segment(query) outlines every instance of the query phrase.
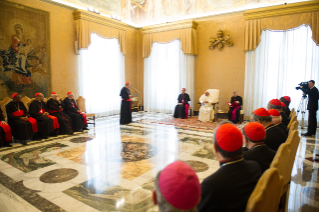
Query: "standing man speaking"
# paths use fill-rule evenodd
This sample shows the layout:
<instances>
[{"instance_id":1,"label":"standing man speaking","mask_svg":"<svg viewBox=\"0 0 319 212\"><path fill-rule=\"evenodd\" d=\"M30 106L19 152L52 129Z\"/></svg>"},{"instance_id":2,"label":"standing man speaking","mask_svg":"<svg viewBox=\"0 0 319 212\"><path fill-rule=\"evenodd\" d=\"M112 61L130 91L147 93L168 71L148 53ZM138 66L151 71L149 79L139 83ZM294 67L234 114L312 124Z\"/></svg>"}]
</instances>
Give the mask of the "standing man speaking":
<instances>
[{"instance_id":1,"label":"standing man speaking","mask_svg":"<svg viewBox=\"0 0 319 212\"><path fill-rule=\"evenodd\" d=\"M307 107L308 113L308 132L304 134L301 135L306 136L313 136L316 134L317 124L317 120L318 100L318 96L319 98L318 90L315 86L315 82L314 80L310 80L309 82L308 80L308 86L309 88L301 86L300 87L302 91L306 94L308 94L308 103Z\"/></svg>"}]
</instances>

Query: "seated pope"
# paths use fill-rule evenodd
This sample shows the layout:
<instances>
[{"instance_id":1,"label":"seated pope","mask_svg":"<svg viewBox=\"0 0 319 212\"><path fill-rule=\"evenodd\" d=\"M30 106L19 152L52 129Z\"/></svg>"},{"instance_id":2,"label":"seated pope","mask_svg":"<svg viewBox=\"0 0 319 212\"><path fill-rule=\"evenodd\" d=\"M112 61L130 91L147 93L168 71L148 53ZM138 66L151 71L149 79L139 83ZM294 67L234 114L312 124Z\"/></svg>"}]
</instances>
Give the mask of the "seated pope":
<instances>
[{"instance_id":1,"label":"seated pope","mask_svg":"<svg viewBox=\"0 0 319 212\"><path fill-rule=\"evenodd\" d=\"M178 118L185 119L183 118L187 119L188 117L189 103L187 102L191 101L189 96L186 92L186 88L183 88L182 91L181 95L180 93L177 99L178 101L178 103L175 108L174 114L174 118Z\"/></svg>"},{"instance_id":2,"label":"seated pope","mask_svg":"<svg viewBox=\"0 0 319 212\"><path fill-rule=\"evenodd\" d=\"M237 92L233 92L233 96L231 97L230 104L231 104L229 109L228 116L229 121L232 121L233 123L237 123L239 122L240 112L242 104L242 97L238 96L238 94Z\"/></svg>"},{"instance_id":3,"label":"seated pope","mask_svg":"<svg viewBox=\"0 0 319 212\"><path fill-rule=\"evenodd\" d=\"M201 104L201 106L199 110L199 114L198 119L203 122L209 122L213 120L214 120L214 111L212 103L214 102L214 100L213 95L211 95L206 89L205 94L202 95L199 100Z\"/></svg>"}]
</instances>

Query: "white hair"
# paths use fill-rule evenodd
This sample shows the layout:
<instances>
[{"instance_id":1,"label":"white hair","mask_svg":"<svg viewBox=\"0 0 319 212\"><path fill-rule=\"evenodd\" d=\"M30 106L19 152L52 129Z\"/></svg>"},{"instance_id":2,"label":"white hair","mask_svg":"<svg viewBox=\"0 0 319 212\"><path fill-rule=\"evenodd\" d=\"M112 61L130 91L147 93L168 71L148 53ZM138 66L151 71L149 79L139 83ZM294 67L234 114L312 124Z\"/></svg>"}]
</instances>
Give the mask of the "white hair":
<instances>
[{"instance_id":1,"label":"white hair","mask_svg":"<svg viewBox=\"0 0 319 212\"><path fill-rule=\"evenodd\" d=\"M187 210L182 210L177 208L173 206L168 202L166 200L163 196L160 191L158 182L161 171L157 174L157 175L155 179L154 188L156 193L156 197L160 212L197 212L197 206L194 207L194 208Z\"/></svg>"}]
</instances>

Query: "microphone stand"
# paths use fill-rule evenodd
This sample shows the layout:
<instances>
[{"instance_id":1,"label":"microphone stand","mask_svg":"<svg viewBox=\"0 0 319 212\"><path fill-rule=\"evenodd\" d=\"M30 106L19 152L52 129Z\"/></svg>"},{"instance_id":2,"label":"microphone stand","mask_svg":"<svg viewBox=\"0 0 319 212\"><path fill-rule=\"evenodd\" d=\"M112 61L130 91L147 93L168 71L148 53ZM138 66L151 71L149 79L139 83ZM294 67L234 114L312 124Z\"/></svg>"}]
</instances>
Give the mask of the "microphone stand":
<instances>
[{"instance_id":1,"label":"microphone stand","mask_svg":"<svg viewBox=\"0 0 319 212\"><path fill-rule=\"evenodd\" d=\"M142 120L142 118L144 114L144 110L140 110L144 107L143 106L139 106L139 111L137 112L141 112L140 115L141 113L140 120L141 122ZM132 86L130 87L134 88L138 93L138 95L139 93L141 97L140 100L141 104L143 102L142 99L142 94L139 90Z\"/></svg>"}]
</instances>

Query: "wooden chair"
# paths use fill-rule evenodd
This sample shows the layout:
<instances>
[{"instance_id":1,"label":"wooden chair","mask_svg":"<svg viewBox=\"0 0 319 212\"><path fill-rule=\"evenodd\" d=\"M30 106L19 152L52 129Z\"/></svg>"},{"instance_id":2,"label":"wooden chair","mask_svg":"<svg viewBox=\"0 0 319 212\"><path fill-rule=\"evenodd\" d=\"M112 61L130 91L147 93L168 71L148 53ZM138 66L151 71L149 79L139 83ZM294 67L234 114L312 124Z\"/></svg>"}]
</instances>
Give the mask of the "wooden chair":
<instances>
[{"instance_id":1,"label":"wooden chair","mask_svg":"<svg viewBox=\"0 0 319 212\"><path fill-rule=\"evenodd\" d=\"M48 99L46 98L45 98L43 100L46 104Z\"/></svg>"},{"instance_id":2,"label":"wooden chair","mask_svg":"<svg viewBox=\"0 0 319 212\"><path fill-rule=\"evenodd\" d=\"M293 156L292 155L292 151L291 153L289 142L290 144L289 138L286 143L281 144L270 166L270 168L277 168L279 173L279 175L283 177L283 186L281 194L282 199L281 202L281 206L284 210L286 204L287 198L287 192L291 178L291 174L293 166L293 162L291 162Z\"/></svg>"},{"instance_id":3,"label":"wooden chair","mask_svg":"<svg viewBox=\"0 0 319 212\"><path fill-rule=\"evenodd\" d=\"M26 96L21 99L21 100L24 104L27 110L29 110L29 104L31 101L32 100L28 97Z\"/></svg>"},{"instance_id":4,"label":"wooden chair","mask_svg":"<svg viewBox=\"0 0 319 212\"><path fill-rule=\"evenodd\" d=\"M30 102L27 103L28 107L29 109L31 104L35 99L35 97L34 99L33 97L30 101Z\"/></svg>"},{"instance_id":5,"label":"wooden chair","mask_svg":"<svg viewBox=\"0 0 319 212\"><path fill-rule=\"evenodd\" d=\"M295 114L295 109L293 108L290 113L289 118L291 118L293 114L294 112Z\"/></svg>"},{"instance_id":6,"label":"wooden chair","mask_svg":"<svg viewBox=\"0 0 319 212\"><path fill-rule=\"evenodd\" d=\"M288 137L291 133L292 132L295 130L299 130L298 129L299 122L298 121L294 121L291 125L289 129L289 132Z\"/></svg>"},{"instance_id":7,"label":"wooden chair","mask_svg":"<svg viewBox=\"0 0 319 212\"><path fill-rule=\"evenodd\" d=\"M79 97L76 101L77 101L77 104L80 110L85 113L88 121L94 121L91 123L88 122L88 124L93 124L95 128L95 113L86 113L86 108L86 104L85 103L86 99L84 97L80 96Z\"/></svg>"},{"instance_id":8,"label":"wooden chair","mask_svg":"<svg viewBox=\"0 0 319 212\"><path fill-rule=\"evenodd\" d=\"M293 115L290 120L289 125L288 123L287 129L290 129L291 124L295 121L297 121L297 117L294 115ZM295 113L295 112L294 111L294 113Z\"/></svg>"},{"instance_id":9,"label":"wooden chair","mask_svg":"<svg viewBox=\"0 0 319 212\"><path fill-rule=\"evenodd\" d=\"M292 130L289 137L288 138L286 142L287 145L289 145L289 148L291 152L291 155L289 167L293 167L293 166L295 159L296 153L300 142L300 138L297 130Z\"/></svg>"},{"instance_id":10,"label":"wooden chair","mask_svg":"<svg viewBox=\"0 0 319 212\"><path fill-rule=\"evenodd\" d=\"M274 212L278 211L281 194L283 186L283 179L279 174L278 170L275 168L270 168L263 173L249 199L248 200L245 212Z\"/></svg>"},{"instance_id":11,"label":"wooden chair","mask_svg":"<svg viewBox=\"0 0 319 212\"><path fill-rule=\"evenodd\" d=\"M8 97L7 97L1 101L0 102L0 106L2 110L3 114L4 118L5 116L5 121L7 121L7 118L5 105L11 101L11 100L13 100Z\"/></svg>"}]
</instances>

